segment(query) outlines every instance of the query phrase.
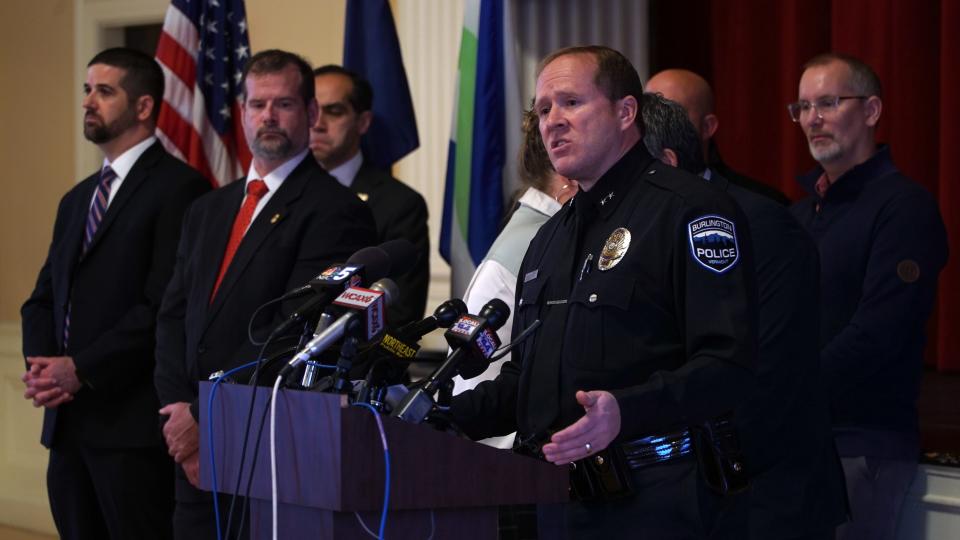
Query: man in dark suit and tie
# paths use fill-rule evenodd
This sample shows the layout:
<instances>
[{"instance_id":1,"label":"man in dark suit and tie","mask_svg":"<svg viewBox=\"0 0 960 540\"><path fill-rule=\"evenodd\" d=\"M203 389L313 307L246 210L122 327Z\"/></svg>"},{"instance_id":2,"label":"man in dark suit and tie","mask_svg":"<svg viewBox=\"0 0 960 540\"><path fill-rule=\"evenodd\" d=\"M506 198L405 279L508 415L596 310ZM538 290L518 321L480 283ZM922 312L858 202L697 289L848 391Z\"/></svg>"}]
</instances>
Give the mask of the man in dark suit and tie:
<instances>
[{"instance_id":1,"label":"man in dark suit and tie","mask_svg":"<svg viewBox=\"0 0 960 540\"><path fill-rule=\"evenodd\" d=\"M314 156L325 170L367 203L375 218L379 243L404 237L415 245L418 258L416 264L407 272L396 278L401 298L388 309L388 320L391 325L399 325L418 320L423 317L427 297L429 280L429 233L427 225L428 213L426 203L420 194L388 173L365 161L361 149L361 138L369 128L372 120L373 92L370 83L355 73L337 65L326 65L314 70L316 95L319 109L317 119L311 127L310 146Z\"/></svg>"},{"instance_id":2,"label":"man in dark suit and tie","mask_svg":"<svg viewBox=\"0 0 960 540\"><path fill-rule=\"evenodd\" d=\"M258 307L309 281L333 262L345 261L353 252L376 242L374 222L367 206L322 170L308 150L309 129L317 115L311 67L301 57L285 51L267 50L254 55L246 65L242 81L242 123L253 160L247 176L196 201L186 216L174 274L165 295L158 319L155 381L165 415L164 436L177 463L176 500L174 531L176 538L213 538L216 526L210 494L197 489L199 465L198 444L198 383L214 372L234 368L258 359L259 349L248 340L248 323ZM260 311L253 325L254 335L263 338L295 305L270 306Z\"/></svg>"},{"instance_id":3,"label":"man in dark suit and tie","mask_svg":"<svg viewBox=\"0 0 960 540\"><path fill-rule=\"evenodd\" d=\"M173 503L172 463L164 447L157 419L158 399L153 387L155 321L163 292L172 273L182 218L189 204L211 186L199 173L167 153L153 134L165 86L162 71L152 58L137 51L117 48L101 52L90 61L84 86L84 135L104 153L103 169L79 183L65 195L59 206L51 246L32 294L22 308L23 350L28 366L25 397L45 408L41 442L50 449L47 480L52 514L61 537L82 539L123 538L170 538Z\"/></svg>"}]
</instances>

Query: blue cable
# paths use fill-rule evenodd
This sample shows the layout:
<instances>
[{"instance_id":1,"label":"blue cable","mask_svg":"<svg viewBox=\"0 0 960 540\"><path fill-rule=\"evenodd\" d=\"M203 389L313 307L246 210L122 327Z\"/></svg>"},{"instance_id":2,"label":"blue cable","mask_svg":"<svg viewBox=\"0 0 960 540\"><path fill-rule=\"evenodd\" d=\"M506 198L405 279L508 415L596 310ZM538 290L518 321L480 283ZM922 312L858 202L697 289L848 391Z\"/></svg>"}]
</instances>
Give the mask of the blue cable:
<instances>
[{"instance_id":1,"label":"blue cable","mask_svg":"<svg viewBox=\"0 0 960 540\"><path fill-rule=\"evenodd\" d=\"M213 431L213 404L218 386L223 379L232 374L238 371L257 365L258 361L254 361L229 370L225 372L216 379L213 384L208 402L208 429L212 483L212 492L217 536L217 540L221 540L222 536L218 498ZM335 366L321 364L308 360L308 364L321 368L335 369Z\"/></svg>"},{"instance_id":2,"label":"blue cable","mask_svg":"<svg viewBox=\"0 0 960 540\"><path fill-rule=\"evenodd\" d=\"M379 532L379 539L384 540L390 493L390 483L391 473L389 453L385 432L379 412L371 404L358 402L353 405L369 409L374 415L379 431L384 452L385 468L385 475L384 498L381 516Z\"/></svg>"},{"instance_id":3,"label":"blue cable","mask_svg":"<svg viewBox=\"0 0 960 540\"><path fill-rule=\"evenodd\" d=\"M254 361L229 370L217 377L213 384L208 401L208 432L212 481L212 491L217 537L218 540L222 539L217 489L217 483L213 431L213 422L212 420L213 412L212 408L218 385L226 377L238 371L257 365L258 361Z\"/></svg>"}]
</instances>

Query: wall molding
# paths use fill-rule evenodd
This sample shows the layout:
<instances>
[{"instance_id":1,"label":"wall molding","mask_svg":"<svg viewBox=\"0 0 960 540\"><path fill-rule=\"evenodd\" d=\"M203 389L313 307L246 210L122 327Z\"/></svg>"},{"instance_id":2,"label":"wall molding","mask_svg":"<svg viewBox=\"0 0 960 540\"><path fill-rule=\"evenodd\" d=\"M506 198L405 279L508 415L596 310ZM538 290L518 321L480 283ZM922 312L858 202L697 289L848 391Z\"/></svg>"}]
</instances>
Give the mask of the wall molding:
<instances>
[{"instance_id":1,"label":"wall molding","mask_svg":"<svg viewBox=\"0 0 960 540\"><path fill-rule=\"evenodd\" d=\"M23 384L20 379L24 371L19 322L0 322L0 442L0 478L5 479L0 485L0 523L49 534L56 534L49 507L46 486L46 470L48 453L39 442L43 413L23 398Z\"/></svg>"}]
</instances>

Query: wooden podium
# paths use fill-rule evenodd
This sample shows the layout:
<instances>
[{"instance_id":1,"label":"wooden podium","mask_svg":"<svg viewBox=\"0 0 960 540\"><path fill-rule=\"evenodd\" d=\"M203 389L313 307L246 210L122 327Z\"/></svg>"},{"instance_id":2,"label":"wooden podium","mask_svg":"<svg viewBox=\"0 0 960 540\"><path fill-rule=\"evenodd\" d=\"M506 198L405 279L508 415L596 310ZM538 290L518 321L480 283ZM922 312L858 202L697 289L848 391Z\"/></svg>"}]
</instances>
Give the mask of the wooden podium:
<instances>
[{"instance_id":1,"label":"wooden podium","mask_svg":"<svg viewBox=\"0 0 960 540\"><path fill-rule=\"evenodd\" d=\"M391 481L386 538L399 539L447 538L489 540L497 538L497 505L565 502L568 498L568 474L565 468L489 447L429 428L382 416L390 453ZM297 540L304 538L335 539L369 539L355 512L371 531L378 532L383 501L385 468L382 444L375 418L369 409L347 405L343 396L283 389L277 397L276 430L279 538ZM218 493L232 493L238 476L246 417L253 388L231 384L219 384L210 416L207 409L212 383L200 382L200 486L209 491L212 484L209 427L212 421ZM252 540L271 538L271 491L268 417L260 445L250 496L250 527ZM246 485L258 424L271 390L261 386L257 391L242 487ZM229 497L220 496L222 510L228 503Z\"/></svg>"}]
</instances>

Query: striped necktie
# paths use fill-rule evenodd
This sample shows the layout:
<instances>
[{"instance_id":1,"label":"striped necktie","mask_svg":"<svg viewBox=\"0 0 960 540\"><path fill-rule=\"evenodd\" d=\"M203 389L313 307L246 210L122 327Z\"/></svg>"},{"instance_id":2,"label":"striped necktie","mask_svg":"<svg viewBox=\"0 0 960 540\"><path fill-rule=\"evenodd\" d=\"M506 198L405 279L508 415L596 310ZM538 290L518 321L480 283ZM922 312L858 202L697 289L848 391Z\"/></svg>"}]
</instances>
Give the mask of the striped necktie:
<instances>
[{"instance_id":1,"label":"striped necktie","mask_svg":"<svg viewBox=\"0 0 960 540\"><path fill-rule=\"evenodd\" d=\"M102 221L107 209L112 183L117 179L117 175L111 167L107 166L102 169L99 182L91 205L89 209L84 232L81 256L86 255L90 245ZM70 326L70 320L72 308L72 302L68 302L64 323L63 340L64 350L69 343Z\"/></svg>"},{"instance_id":2,"label":"striped necktie","mask_svg":"<svg viewBox=\"0 0 960 540\"><path fill-rule=\"evenodd\" d=\"M102 171L93 202L90 207L86 224L83 242L83 254L86 254L90 244L99 227L106 212L109 200L110 192L113 181L117 179L117 175L110 166L106 166Z\"/></svg>"}]
</instances>

